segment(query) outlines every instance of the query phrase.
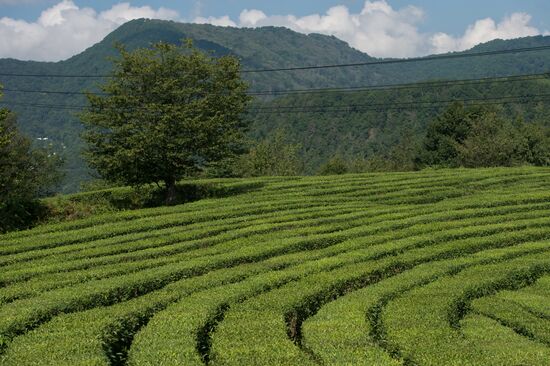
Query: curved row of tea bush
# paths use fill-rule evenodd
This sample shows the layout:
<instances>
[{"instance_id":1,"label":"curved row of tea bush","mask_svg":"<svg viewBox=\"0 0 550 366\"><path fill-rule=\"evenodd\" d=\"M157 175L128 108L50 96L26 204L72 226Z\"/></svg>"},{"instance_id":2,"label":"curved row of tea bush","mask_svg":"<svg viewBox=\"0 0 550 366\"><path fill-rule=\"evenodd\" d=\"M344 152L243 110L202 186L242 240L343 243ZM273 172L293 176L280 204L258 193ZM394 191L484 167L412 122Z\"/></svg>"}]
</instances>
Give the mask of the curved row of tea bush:
<instances>
[{"instance_id":1,"label":"curved row of tea bush","mask_svg":"<svg viewBox=\"0 0 550 366\"><path fill-rule=\"evenodd\" d=\"M550 260L550 169L513 168L509 169L451 170L347 176L215 181L221 186L254 188L233 190L234 196L210 198L178 206L111 213L72 222L58 223L0 237L0 365L63 365L298 364L457 364L507 364L543 365L550 351L547 333Z\"/></svg>"}]
</instances>

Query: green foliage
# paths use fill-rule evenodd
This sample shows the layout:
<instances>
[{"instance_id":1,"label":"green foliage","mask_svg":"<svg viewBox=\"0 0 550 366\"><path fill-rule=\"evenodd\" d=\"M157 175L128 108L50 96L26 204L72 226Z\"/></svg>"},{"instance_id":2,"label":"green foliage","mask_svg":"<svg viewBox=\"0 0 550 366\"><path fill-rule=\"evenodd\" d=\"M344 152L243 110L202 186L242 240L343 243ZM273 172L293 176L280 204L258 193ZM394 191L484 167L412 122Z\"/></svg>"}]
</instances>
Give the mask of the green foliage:
<instances>
[{"instance_id":1,"label":"green foliage","mask_svg":"<svg viewBox=\"0 0 550 366\"><path fill-rule=\"evenodd\" d=\"M546 321L539 321L534 314L548 314L550 224L547 215L550 208L549 168L520 168L462 169L323 177L263 178L201 181L197 185L213 185L231 194L177 206L103 213L80 220L53 224L0 236L0 364L5 365L129 364L134 365L181 364L271 365L330 364L396 365L404 363L429 364L509 364L544 365L549 356ZM66 197L74 201L125 199L131 189L111 189ZM522 305L516 318L503 306L494 307L499 296Z\"/></svg>"},{"instance_id":2,"label":"green foliage","mask_svg":"<svg viewBox=\"0 0 550 366\"><path fill-rule=\"evenodd\" d=\"M528 306L521 302L522 298L527 299L528 304L530 299L545 298L539 294L548 293L548 289L540 286L549 280L547 275L538 281L533 286L529 286L517 291L503 291L495 295L481 298L473 301L471 306L479 313L511 328L516 332L525 336L535 341L540 341L546 344L550 343L550 319L548 319L544 310L539 311ZM531 292L530 297L523 294ZM518 303L513 298L520 299Z\"/></svg>"},{"instance_id":3,"label":"green foliage","mask_svg":"<svg viewBox=\"0 0 550 366\"><path fill-rule=\"evenodd\" d=\"M465 108L463 104L455 103L448 108L429 125L424 143L424 147L426 154L423 158L423 162L428 165L432 165L456 167L460 165L460 145L463 144L472 129L472 126L475 120L483 118L483 112L481 108L469 109Z\"/></svg>"},{"instance_id":4,"label":"green foliage","mask_svg":"<svg viewBox=\"0 0 550 366\"><path fill-rule=\"evenodd\" d=\"M258 143L250 149L249 153L242 156L238 164L237 170L240 175L249 177L266 176L292 176L301 175L303 168L299 152L302 147L298 144L293 144L288 142L288 138L283 129L278 129L269 137Z\"/></svg>"},{"instance_id":5,"label":"green foliage","mask_svg":"<svg viewBox=\"0 0 550 366\"><path fill-rule=\"evenodd\" d=\"M390 148L388 154L386 167L388 171L411 171L419 169L416 159L421 148L421 143L412 130L404 130L400 140L397 144Z\"/></svg>"},{"instance_id":6,"label":"green foliage","mask_svg":"<svg viewBox=\"0 0 550 366\"><path fill-rule=\"evenodd\" d=\"M324 164L320 167L318 175L341 175L349 172L349 168L347 162L343 157L339 155L335 155L335 156L331 158Z\"/></svg>"},{"instance_id":7,"label":"green foliage","mask_svg":"<svg viewBox=\"0 0 550 366\"><path fill-rule=\"evenodd\" d=\"M468 167L509 166L521 163L520 157L516 155L516 147L519 136L513 128L511 123L501 118L497 118L495 113L487 113L473 120L465 139L458 144L459 158L459 164Z\"/></svg>"},{"instance_id":8,"label":"green foliage","mask_svg":"<svg viewBox=\"0 0 550 366\"><path fill-rule=\"evenodd\" d=\"M419 168L416 160L420 150L419 141L410 131L405 130L400 138L400 141L388 149L375 152L366 158L361 156L351 157L344 157L338 154L331 158L320 167L318 175L330 175L350 173L380 172L403 171L413 171Z\"/></svg>"},{"instance_id":9,"label":"green foliage","mask_svg":"<svg viewBox=\"0 0 550 366\"><path fill-rule=\"evenodd\" d=\"M529 125L519 120L514 124L499 114L494 109L481 107L467 108L460 104L454 104L432 122L428 127L428 131L424 143L424 148L420 156L420 162L426 165L452 167L462 166L467 167L482 167L509 166L527 164L543 166L550 164L550 129L536 124Z\"/></svg>"},{"instance_id":10,"label":"green foliage","mask_svg":"<svg viewBox=\"0 0 550 366\"><path fill-rule=\"evenodd\" d=\"M366 160L362 171L401 171L417 169L426 165L439 165L443 158L452 160L447 166L460 166L458 147L449 140L438 139L446 133L454 134L460 139L461 129L469 129L469 122L465 120L461 126L459 118L455 119L456 126L447 125L439 132L429 125L447 113L451 119L452 108L462 108L440 104L431 108L421 108L435 100L451 100L459 98L491 98L504 95L528 95L548 92L548 84L544 82L515 82L511 83L490 83L478 85L458 85L434 88L419 88L389 91L385 90L351 93L329 93L301 96L281 97L260 106L284 110L312 105L328 109L340 106L371 104L385 106L378 108L370 108L351 110L347 113L320 112L316 113L278 113L267 115L263 113L253 114L251 133L256 138L268 133L275 128L282 128L292 132L294 140L302 145L302 155L306 174L313 174L334 155L339 154L347 160ZM524 125L540 124L542 128L549 127L547 115L550 111L544 103L533 102L521 104L508 104L494 107L495 118L512 121L521 120L525 121ZM427 133L442 146L433 146L441 156L424 157L418 161L414 159L422 149L422 143ZM419 107L393 109L403 103L424 103ZM475 110L483 108L464 106L468 113L476 114ZM515 121L511 124L517 128Z\"/></svg>"},{"instance_id":11,"label":"green foliage","mask_svg":"<svg viewBox=\"0 0 550 366\"><path fill-rule=\"evenodd\" d=\"M28 227L43 214L43 208L38 201L39 197L47 194L50 188L54 187L61 177L58 169L61 164L61 159L50 151L44 149L32 147L30 140L19 132L17 128L15 115L6 109L0 109L0 232Z\"/></svg>"},{"instance_id":12,"label":"green foliage","mask_svg":"<svg viewBox=\"0 0 550 366\"><path fill-rule=\"evenodd\" d=\"M158 207L165 204L165 189L156 185L146 185L138 187L127 187L105 188L68 195L59 195L41 200L46 209L41 221L49 223L75 220L105 213L146 208ZM218 198L246 192L261 187L260 183L249 183L239 184L221 183L216 180L195 181L177 182L175 192L175 204L182 204L209 198Z\"/></svg>"},{"instance_id":13,"label":"green foliage","mask_svg":"<svg viewBox=\"0 0 550 366\"><path fill-rule=\"evenodd\" d=\"M518 134L517 151L522 160L531 165L538 166L550 166L550 127L534 123L532 124L521 124L518 128Z\"/></svg>"},{"instance_id":14,"label":"green foliage","mask_svg":"<svg viewBox=\"0 0 550 366\"><path fill-rule=\"evenodd\" d=\"M89 146L85 156L89 163L102 177L112 181L136 186L144 184L164 182L167 189L167 204L175 203L175 185L177 180L192 176L209 164L241 152L245 125L242 118L248 99L246 95L247 85L240 79L240 64L234 57L226 56L215 59L191 47L182 48L164 43L157 43L150 49L140 49L130 52L120 47L120 58L115 60L113 77L101 88L107 96L88 94L90 106L82 116L86 130L83 136Z\"/></svg>"},{"instance_id":15,"label":"green foliage","mask_svg":"<svg viewBox=\"0 0 550 366\"><path fill-rule=\"evenodd\" d=\"M486 262L480 265L463 267L459 266L452 275L442 276L423 286L415 288L391 302L386 308L382 320L386 327L387 336L393 339L393 346L399 348L402 356L421 364L434 364L443 360L452 364L493 364L497 365L518 364L544 365L548 350L546 346L523 337L502 324L473 312L469 305L476 299L492 295L503 290L515 290L528 286L550 270L549 262L537 253L521 253L510 250L502 256L497 263ZM443 291L447 296L432 296ZM404 320L408 325L406 331L402 326ZM465 347L469 348L469 352L464 352ZM426 309L419 313L418 308ZM515 345L510 349L511 344Z\"/></svg>"}]
</instances>

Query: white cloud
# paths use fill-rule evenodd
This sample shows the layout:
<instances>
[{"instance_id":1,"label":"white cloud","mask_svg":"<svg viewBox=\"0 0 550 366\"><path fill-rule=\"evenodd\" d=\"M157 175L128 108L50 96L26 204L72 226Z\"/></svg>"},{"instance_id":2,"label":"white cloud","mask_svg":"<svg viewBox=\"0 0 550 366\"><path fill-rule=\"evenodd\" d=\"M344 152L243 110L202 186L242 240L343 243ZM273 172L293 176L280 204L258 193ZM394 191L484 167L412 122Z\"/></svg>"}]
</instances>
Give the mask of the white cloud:
<instances>
[{"instance_id":1,"label":"white cloud","mask_svg":"<svg viewBox=\"0 0 550 366\"><path fill-rule=\"evenodd\" d=\"M225 26L236 27L237 25L236 23L229 18L229 16L223 16L218 18L214 17L210 17L206 18L202 17L196 17L193 22L199 24L210 24L218 26Z\"/></svg>"},{"instance_id":2,"label":"white cloud","mask_svg":"<svg viewBox=\"0 0 550 366\"><path fill-rule=\"evenodd\" d=\"M550 32L542 32L530 24L531 16L525 13L515 13L505 18L499 24L490 18L479 20L468 27L463 35L458 37L444 33L429 34L420 32L418 26L425 18L424 10L412 5L395 10L386 0L367 0L359 13L351 13L348 7L341 5L330 8L325 14L313 14L301 17L290 15L267 15L262 11L254 9L246 9L241 12L238 23L226 16L218 18L196 18L195 22L216 24L217 25L246 27L275 26L284 26L301 33L318 33L335 36L347 42L353 47L377 57L408 57L468 49L480 43L499 38L508 39L541 34L549 34Z\"/></svg>"},{"instance_id":3,"label":"white cloud","mask_svg":"<svg viewBox=\"0 0 550 366\"><path fill-rule=\"evenodd\" d=\"M246 9L241 12L238 25L242 27L277 26L283 26L302 33L317 33L333 35L347 41L351 46L375 56L388 57L402 57L416 55L419 49L423 48L424 37L416 29L416 24L422 20L424 16L423 11L417 7L409 6L395 11L385 0L378 1L366 1L361 12L356 14L351 13L347 7L342 5L330 8L325 14L315 14L299 17L293 15L277 16L267 16L263 11L252 9ZM196 18L194 22L237 26L227 17L220 18Z\"/></svg>"},{"instance_id":4,"label":"white cloud","mask_svg":"<svg viewBox=\"0 0 550 366\"><path fill-rule=\"evenodd\" d=\"M39 18L38 21L39 24L45 27L51 27L59 25L65 22L64 12L66 14L73 10L78 10L79 8L71 1L64 0L60 3L50 8L42 13Z\"/></svg>"},{"instance_id":5,"label":"white cloud","mask_svg":"<svg viewBox=\"0 0 550 366\"><path fill-rule=\"evenodd\" d=\"M9 57L26 60L56 61L70 57L100 41L108 34L122 24L130 20L140 18L171 19L179 19L179 14L175 11L164 8L154 9L148 6L138 7L133 7L127 2L120 3L105 11L99 13L90 8L80 8L71 0L64 0L42 12L39 18L34 22L27 22L6 17L0 18L0 57Z\"/></svg>"},{"instance_id":6,"label":"white cloud","mask_svg":"<svg viewBox=\"0 0 550 366\"><path fill-rule=\"evenodd\" d=\"M261 21L265 20L268 16L263 12L259 10L250 10L246 9L241 12L239 19L241 26L248 27L253 27Z\"/></svg>"},{"instance_id":7,"label":"white cloud","mask_svg":"<svg viewBox=\"0 0 550 366\"><path fill-rule=\"evenodd\" d=\"M175 10L167 9L162 7L157 10L155 10L147 6L143 7L132 7L128 2L115 4L111 9L105 11L100 14L101 18L117 24L121 24L134 19L144 18L167 19L173 20L178 18L179 14Z\"/></svg>"},{"instance_id":8,"label":"white cloud","mask_svg":"<svg viewBox=\"0 0 550 366\"><path fill-rule=\"evenodd\" d=\"M543 32L530 25L531 19L531 15L524 13L515 13L506 17L498 24L491 18L482 19L469 26L465 32L461 37L456 37L443 33L437 33L431 37L431 42L433 47L433 51L437 53L453 51L460 51L468 49L478 44L496 39L510 39L522 37L538 35Z\"/></svg>"}]
</instances>

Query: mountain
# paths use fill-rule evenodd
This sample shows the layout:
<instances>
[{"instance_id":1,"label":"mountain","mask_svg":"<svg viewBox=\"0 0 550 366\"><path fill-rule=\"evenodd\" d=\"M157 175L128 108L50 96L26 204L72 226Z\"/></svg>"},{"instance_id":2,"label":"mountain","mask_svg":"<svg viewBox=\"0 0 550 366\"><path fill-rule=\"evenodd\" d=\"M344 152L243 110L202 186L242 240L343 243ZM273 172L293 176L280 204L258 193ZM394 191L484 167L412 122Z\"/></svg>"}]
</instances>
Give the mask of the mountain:
<instances>
[{"instance_id":1,"label":"mountain","mask_svg":"<svg viewBox=\"0 0 550 366\"><path fill-rule=\"evenodd\" d=\"M127 23L108 35L104 40L70 59L56 63L19 61L11 59L0 59L0 70L2 74L75 75L100 75L108 73L111 65L109 58L117 54L113 44L122 43L130 49L147 46L157 41L176 43L184 39L193 39L196 46L217 55L233 54L240 58L245 69L257 69L367 62L378 60L350 47L338 38L315 34L305 35L284 28L270 27L252 29L221 27L154 20L136 20ZM412 82L424 80L472 78L547 72L550 68L550 50L527 53L433 61L300 71L245 74L253 90L267 90L355 86ZM341 149L342 145L334 145L336 141L353 145L353 153L365 153L377 146L393 143L407 120L419 132L434 113L417 113L413 119L410 113L357 113L348 118L340 116L336 119L326 114L316 117L295 115L255 116L251 136L257 138L264 136L277 126L285 126L294 140L302 143L308 166L308 171L312 172L328 156ZM26 93L5 91L3 102L18 114L18 120L22 130L34 138L47 138L56 148L64 150L67 157L67 178L62 190L66 192L76 190L79 184L88 174L79 154L82 145L78 137L81 130L77 112L69 107L86 104L84 97L77 95ZM103 79L95 78L0 77L0 82L7 90L30 90L71 91L94 90ZM328 105L348 101L360 102L370 98L368 92L348 95L284 97L266 102L277 106L315 101ZM539 36L506 41L499 40L480 45L466 52L480 52L550 45L550 37ZM469 95L462 89L448 88L442 92L423 91L438 96ZM414 98L413 94L400 94L382 98L391 101ZM338 126L331 122L330 126L310 125L317 120L339 120ZM473 89L467 92L474 95L491 93L491 88ZM531 90L534 86L527 84L518 91ZM539 83L534 88L548 87ZM29 108L29 104L42 106Z\"/></svg>"}]
</instances>

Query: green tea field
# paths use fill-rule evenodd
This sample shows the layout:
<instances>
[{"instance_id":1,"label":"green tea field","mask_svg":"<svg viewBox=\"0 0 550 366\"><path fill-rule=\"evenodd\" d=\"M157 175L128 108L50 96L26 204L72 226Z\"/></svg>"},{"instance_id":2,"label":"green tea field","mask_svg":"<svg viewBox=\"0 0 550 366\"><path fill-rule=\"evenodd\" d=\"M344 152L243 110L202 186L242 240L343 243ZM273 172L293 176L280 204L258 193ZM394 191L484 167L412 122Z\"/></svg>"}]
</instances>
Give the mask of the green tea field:
<instances>
[{"instance_id":1,"label":"green tea field","mask_svg":"<svg viewBox=\"0 0 550 366\"><path fill-rule=\"evenodd\" d=\"M218 180L231 194L176 206L106 213L0 236L0 365L438 365L550 365L550 169L534 168L430 170L411 173L382 173L323 177L267 178Z\"/></svg>"}]
</instances>

